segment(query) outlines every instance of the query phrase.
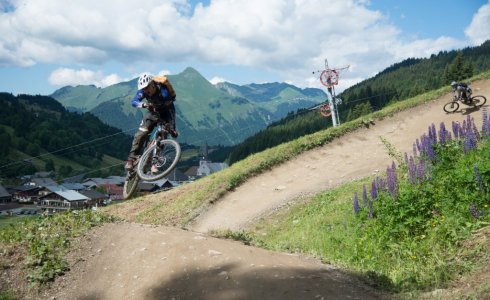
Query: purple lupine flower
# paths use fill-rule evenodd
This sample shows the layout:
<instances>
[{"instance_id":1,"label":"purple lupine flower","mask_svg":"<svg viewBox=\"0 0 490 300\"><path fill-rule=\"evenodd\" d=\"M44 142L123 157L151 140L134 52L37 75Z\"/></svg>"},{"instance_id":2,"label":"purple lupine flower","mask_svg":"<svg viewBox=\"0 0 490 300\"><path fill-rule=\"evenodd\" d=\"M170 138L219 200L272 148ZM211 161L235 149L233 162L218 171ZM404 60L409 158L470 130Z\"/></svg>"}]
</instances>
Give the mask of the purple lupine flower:
<instances>
[{"instance_id":1,"label":"purple lupine flower","mask_svg":"<svg viewBox=\"0 0 490 300\"><path fill-rule=\"evenodd\" d=\"M428 150L428 159L431 163L432 162L436 161L436 154L433 148L434 147L430 147Z\"/></svg>"},{"instance_id":2,"label":"purple lupine flower","mask_svg":"<svg viewBox=\"0 0 490 300\"><path fill-rule=\"evenodd\" d=\"M458 139L459 137L459 127L460 127L459 123L458 123L454 121L452 121L452 129L455 139Z\"/></svg>"},{"instance_id":3,"label":"purple lupine flower","mask_svg":"<svg viewBox=\"0 0 490 300\"><path fill-rule=\"evenodd\" d=\"M378 191L381 191L386 190L386 182L382 179L384 178L376 177L376 186Z\"/></svg>"},{"instance_id":4,"label":"purple lupine flower","mask_svg":"<svg viewBox=\"0 0 490 300\"><path fill-rule=\"evenodd\" d=\"M373 217L373 207L372 202L370 199L368 202L369 209L368 213L368 217L372 219Z\"/></svg>"},{"instance_id":5,"label":"purple lupine flower","mask_svg":"<svg viewBox=\"0 0 490 300\"><path fill-rule=\"evenodd\" d=\"M421 157L419 161L419 163L417 169L417 178L419 183L421 183L425 181L426 175L426 167L425 160Z\"/></svg>"},{"instance_id":6,"label":"purple lupine flower","mask_svg":"<svg viewBox=\"0 0 490 300\"><path fill-rule=\"evenodd\" d=\"M430 141L433 141L434 137L433 136L432 126L434 125L432 122L432 125L428 127L428 137Z\"/></svg>"},{"instance_id":7,"label":"purple lupine flower","mask_svg":"<svg viewBox=\"0 0 490 300\"><path fill-rule=\"evenodd\" d=\"M481 192L485 191L484 190L483 182L481 176L481 175L478 168L476 164L475 164L473 168L475 176L475 180L477 185Z\"/></svg>"},{"instance_id":8,"label":"purple lupine flower","mask_svg":"<svg viewBox=\"0 0 490 300\"><path fill-rule=\"evenodd\" d=\"M409 181L413 184L417 183L416 182L416 166L413 157L410 157L408 167L409 177Z\"/></svg>"},{"instance_id":9,"label":"purple lupine flower","mask_svg":"<svg viewBox=\"0 0 490 300\"><path fill-rule=\"evenodd\" d=\"M389 168L388 166L387 171L387 180L388 190L394 202L396 200L398 192L396 172L394 168Z\"/></svg>"},{"instance_id":10,"label":"purple lupine flower","mask_svg":"<svg viewBox=\"0 0 490 300\"><path fill-rule=\"evenodd\" d=\"M414 157L417 156L417 148L416 143L413 143L413 153Z\"/></svg>"},{"instance_id":11,"label":"purple lupine flower","mask_svg":"<svg viewBox=\"0 0 490 300\"><path fill-rule=\"evenodd\" d=\"M474 119L472 119L472 130L477 140L480 140L481 138L480 132L479 132L475 123L474 124Z\"/></svg>"},{"instance_id":12,"label":"purple lupine flower","mask_svg":"<svg viewBox=\"0 0 490 300\"><path fill-rule=\"evenodd\" d=\"M393 171L396 171L396 165L394 161L392 161L392 166L391 167Z\"/></svg>"},{"instance_id":13,"label":"purple lupine flower","mask_svg":"<svg viewBox=\"0 0 490 300\"><path fill-rule=\"evenodd\" d=\"M364 184L363 186L363 191L362 195L363 199L363 207L366 207L367 205L368 199L366 186Z\"/></svg>"},{"instance_id":14,"label":"purple lupine flower","mask_svg":"<svg viewBox=\"0 0 490 300\"><path fill-rule=\"evenodd\" d=\"M421 148L422 148L421 154L422 153L427 156L429 161L435 161L435 152L433 148L434 142L432 138L431 137L424 134L421 138L422 142Z\"/></svg>"},{"instance_id":15,"label":"purple lupine flower","mask_svg":"<svg viewBox=\"0 0 490 300\"><path fill-rule=\"evenodd\" d=\"M470 206L469 211L471 215L475 218L479 218L482 214L476 207L477 206L473 203L471 203Z\"/></svg>"},{"instance_id":16,"label":"purple lupine flower","mask_svg":"<svg viewBox=\"0 0 490 300\"><path fill-rule=\"evenodd\" d=\"M419 140L420 139L416 139L416 143L418 151L421 152L422 150L421 151L421 146Z\"/></svg>"},{"instance_id":17,"label":"purple lupine flower","mask_svg":"<svg viewBox=\"0 0 490 300\"><path fill-rule=\"evenodd\" d=\"M419 149L420 156L425 155L428 153L426 152L428 141L430 138L425 134L423 134L420 139L421 140L420 145L420 151ZM415 155L414 157L416 157Z\"/></svg>"},{"instance_id":18,"label":"purple lupine flower","mask_svg":"<svg viewBox=\"0 0 490 300\"><path fill-rule=\"evenodd\" d=\"M483 117L482 116L483 121L482 126L482 137L485 137L490 136L490 121L487 108L488 107L484 106L482 111Z\"/></svg>"},{"instance_id":19,"label":"purple lupine flower","mask_svg":"<svg viewBox=\"0 0 490 300\"><path fill-rule=\"evenodd\" d=\"M376 181L375 178L372 182L371 192L371 196L373 200L376 200L378 195L376 185Z\"/></svg>"},{"instance_id":20,"label":"purple lupine flower","mask_svg":"<svg viewBox=\"0 0 490 300\"><path fill-rule=\"evenodd\" d=\"M407 166L408 166L408 155L405 151L404 155L404 159Z\"/></svg>"},{"instance_id":21,"label":"purple lupine flower","mask_svg":"<svg viewBox=\"0 0 490 300\"><path fill-rule=\"evenodd\" d=\"M461 140L465 138L466 134L465 130L463 125L459 126L458 127L458 134L460 140L461 138ZM463 123L465 123L464 120Z\"/></svg>"},{"instance_id":22,"label":"purple lupine flower","mask_svg":"<svg viewBox=\"0 0 490 300\"><path fill-rule=\"evenodd\" d=\"M430 128L432 131L432 140L431 138L432 143L430 144L435 145L433 144L437 143L437 137L436 124L435 126L433 122L430 126Z\"/></svg>"},{"instance_id":23,"label":"purple lupine flower","mask_svg":"<svg viewBox=\"0 0 490 300\"><path fill-rule=\"evenodd\" d=\"M469 152L471 150L476 148L477 144L477 138L473 130L468 130L470 131L467 131L464 142L464 150L465 154Z\"/></svg>"},{"instance_id":24,"label":"purple lupine flower","mask_svg":"<svg viewBox=\"0 0 490 300\"><path fill-rule=\"evenodd\" d=\"M354 195L353 203L353 207L355 215L358 215L359 211L359 204L357 191Z\"/></svg>"},{"instance_id":25,"label":"purple lupine flower","mask_svg":"<svg viewBox=\"0 0 490 300\"><path fill-rule=\"evenodd\" d=\"M443 122L440 123L439 139L440 143L444 143L450 140L448 138L449 133L446 129L445 127L445 123Z\"/></svg>"},{"instance_id":26,"label":"purple lupine flower","mask_svg":"<svg viewBox=\"0 0 490 300\"><path fill-rule=\"evenodd\" d=\"M466 136L467 130L466 131L467 127L467 121L465 120L464 119L461 126L462 132L460 132L461 139L462 138L464 138Z\"/></svg>"}]
</instances>

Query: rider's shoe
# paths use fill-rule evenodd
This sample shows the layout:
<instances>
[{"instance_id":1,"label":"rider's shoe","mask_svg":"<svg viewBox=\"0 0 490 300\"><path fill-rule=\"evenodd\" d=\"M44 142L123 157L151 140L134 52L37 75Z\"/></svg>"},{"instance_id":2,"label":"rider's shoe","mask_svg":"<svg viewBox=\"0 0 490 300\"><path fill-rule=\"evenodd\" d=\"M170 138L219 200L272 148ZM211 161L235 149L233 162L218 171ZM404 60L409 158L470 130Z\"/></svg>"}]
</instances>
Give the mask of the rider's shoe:
<instances>
[{"instance_id":1,"label":"rider's shoe","mask_svg":"<svg viewBox=\"0 0 490 300\"><path fill-rule=\"evenodd\" d=\"M125 165L125 170L132 170L134 167L134 160L130 159L128 160L127 161Z\"/></svg>"},{"instance_id":2,"label":"rider's shoe","mask_svg":"<svg viewBox=\"0 0 490 300\"><path fill-rule=\"evenodd\" d=\"M170 133L173 138L177 138L178 136L178 131L177 133L176 129L172 129L171 128Z\"/></svg>"}]
</instances>

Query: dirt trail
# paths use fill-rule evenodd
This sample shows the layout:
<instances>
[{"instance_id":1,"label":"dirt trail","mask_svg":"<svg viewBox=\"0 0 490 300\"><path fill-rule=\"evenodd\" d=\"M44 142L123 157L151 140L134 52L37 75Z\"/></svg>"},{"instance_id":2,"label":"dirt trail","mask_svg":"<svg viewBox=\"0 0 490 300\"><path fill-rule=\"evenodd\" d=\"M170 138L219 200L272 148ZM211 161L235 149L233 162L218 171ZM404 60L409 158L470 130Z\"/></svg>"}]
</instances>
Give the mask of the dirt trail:
<instances>
[{"instance_id":1,"label":"dirt trail","mask_svg":"<svg viewBox=\"0 0 490 300\"><path fill-rule=\"evenodd\" d=\"M451 121L463 121L466 117L463 113L445 114L441 106L450 99L450 94L429 103L378 122L368 128L359 130L317 149L312 150L245 183L216 204L198 218L190 227L191 231L159 226L149 226L125 223L109 224L92 231L80 241L80 247L69 256L71 271L59 279L42 295L43 299L265 299L377 299L390 297L378 292L357 280L356 276L334 268L315 259L294 255L273 252L244 245L238 242L207 237L204 233L212 229L242 229L256 219L286 203L330 188L353 179L383 171L391 160L378 136L383 136L400 151L412 153L412 143L424 133L432 122L438 127L443 121L450 130ZM490 79L472 84L475 93L490 97ZM481 127L482 112L477 111L470 114Z\"/></svg>"},{"instance_id":2,"label":"dirt trail","mask_svg":"<svg viewBox=\"0 0 490 300\"><path fill-rule=\"evenodd\" d=\"M357 280L355 276L333 268L314 259L290 254L278 253L243 245L239 242L217 239L200 234L175 228L161 227L124 223L105 225L92 231L81 243L82 247L71 255L71 271L56 281L52 288L46 292L43 298L48 299L182 299L207 299L211 300L228 299L378 299L383 296Z\"/></svg>"},{"instance_id":3,"label":"dirt trail","mask_svg":"<svg viewBox=\"0 0 490 300\"><path fill-rule=\"evenodd\" d=\"M318 192L323 191L349 181L379 172L383 173L392 160L388 155L386 148L381 141L380 136L386 139L402 154L406 152L413 155L412 144L423 134L428 132L428 127L434 123L438 132L441 121L445 123L447 130L451 131L452 121L462 122L469 115L474 118L477 126L482 126L482 110L470 111L461 111L462 105L457 113L449 114L444 113L442 106L451 99L451 93L425 104L397 114L381 121L377 121L368 128L358 130L319 148L306 152L290 161L277 167L270 171L253 178L227 195L207 211L199 216L189 227L192 231L205 232L215 229L222 230L226 229L237 230L244 229L258 218L284 204ZM471 84L475 95L483 95L490 99L490 79Z\"/></svg>"}]
</instances>

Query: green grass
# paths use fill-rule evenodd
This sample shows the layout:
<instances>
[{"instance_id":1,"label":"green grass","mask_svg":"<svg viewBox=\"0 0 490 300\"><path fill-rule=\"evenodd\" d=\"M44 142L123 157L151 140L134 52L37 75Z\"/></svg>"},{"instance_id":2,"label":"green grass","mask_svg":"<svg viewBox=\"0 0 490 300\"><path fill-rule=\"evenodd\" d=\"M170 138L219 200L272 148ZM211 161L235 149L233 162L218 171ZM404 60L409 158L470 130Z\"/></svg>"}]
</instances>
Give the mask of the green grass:
<instances>
[{"instance_id":1,"label":"green grass","mask_svg":"<svg viewBox=\"0 0 490 300\"><path fill-rule=\"evenodd\" d=\"M483 243L464 246L475 231L490 224L490 137L479 143L478 148L465 154L462 142L451 142L436 146L438 160L434 165L430 179L414 184L408 181L407 165L398 168L399 191L395 201L387 190L379 191L377 199L368 196L368 201L372 201L372 219L369 215L369 206L363 206L360 195L360 211L356 216L353 206L354 193L362 194L362 186L366 185L370 196L372 178L355 181L317 195L305 202L297 204L258 224L248 232L228 233L221 236L247 236L247 242L273 250L307 253L319 257L325 261L359 272L370 278L388 291L403 292L444 286L459 275L470 271L482 261L490 262L490 256ZM477 218L470 212L472 204L480 214ZM479 171L482 179L479 184L475 174L475 165ZM482 285L480 289L484 293L488 286Z\"/></svg>"},{"instance_id":2,"label":"green grass","mask_svg":"<svg viewBox=\"0 0 490 300\"><path fill-rule=\"evenodd\" d=\"M26 253L24 263L29 267L30 271L28 280L33 284L44 283L52 280L57 276L62 274L68 269L68 265L64 258L73 239L74 238L86 232L91 228L103 223L112 221L112 218L97 212L87 210L83 211L71 211L50 216L42 216L35 218L23 218L0 230L0 250L3 253L10 253L12 248L20 248L25 249Z\"/></svg>"},{"instance_id":3,"label":"green grass","mask_svg":"<svg viewBox=\"0 0 490 300\"><path fill-rule=\"evenodd\" d=\"M8 216L0 216L0 230L7 228L11 225L14 226L17 224L19 224L23 223L25 218L36 218L34 217L26 217Z\"/></svg>"}]
</instances>

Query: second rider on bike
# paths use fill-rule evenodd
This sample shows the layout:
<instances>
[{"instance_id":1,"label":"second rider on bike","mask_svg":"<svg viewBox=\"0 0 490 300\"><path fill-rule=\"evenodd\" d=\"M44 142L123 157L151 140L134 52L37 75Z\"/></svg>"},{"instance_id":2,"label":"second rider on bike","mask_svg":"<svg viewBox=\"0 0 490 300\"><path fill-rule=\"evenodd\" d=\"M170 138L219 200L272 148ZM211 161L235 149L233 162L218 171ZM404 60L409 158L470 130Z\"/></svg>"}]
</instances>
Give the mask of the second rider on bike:
<instances>
[{"instance_id":1,"label":"second rider on bike","mask_svg":"<svg viewBox=\"0 0 490 300\"><path fill-rule=\"evenodd\" d=\"M141 147L148 134L152 132L160 119L169 125L169 130L172 137L176 138L178 134L176 130L175 115L175 109L174 102L176 98L175 91L165 76L153 76L148 73L143 73L138 80L138 90L132 100L131 103L133 107L144 108L148 108L148 113L146 113L142 120L139 128L134 137L125 167L126 171L133 169L135 161L140 153ZM142 101L146 99L146 103Z\"/></svg>"}]
</instances>

